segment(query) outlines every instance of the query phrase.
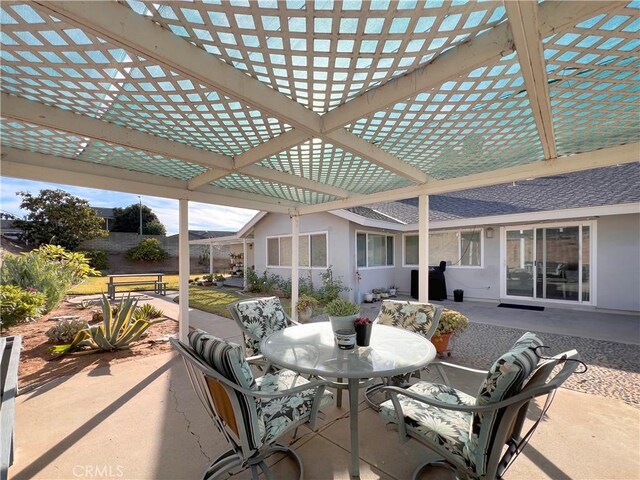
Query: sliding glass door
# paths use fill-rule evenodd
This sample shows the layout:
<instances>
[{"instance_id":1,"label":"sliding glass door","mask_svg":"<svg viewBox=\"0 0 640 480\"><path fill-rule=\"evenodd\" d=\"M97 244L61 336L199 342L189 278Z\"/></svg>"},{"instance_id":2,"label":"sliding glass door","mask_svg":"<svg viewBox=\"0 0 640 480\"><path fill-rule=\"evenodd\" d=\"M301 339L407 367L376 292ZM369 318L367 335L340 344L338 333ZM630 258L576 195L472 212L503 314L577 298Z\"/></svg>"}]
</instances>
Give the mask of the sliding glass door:
<instances>
[{"instance_id":1,"label":"sliding glass door","mask_svg":"<svg viewBox=\"0 0 640 480\"><path fill-rule=\"evenodd\" d=\"M591 232L592 228L589 223L564 225L505 228L504 259L505 296L575 302L590 302Z\"/></svg>"}]
</instances>

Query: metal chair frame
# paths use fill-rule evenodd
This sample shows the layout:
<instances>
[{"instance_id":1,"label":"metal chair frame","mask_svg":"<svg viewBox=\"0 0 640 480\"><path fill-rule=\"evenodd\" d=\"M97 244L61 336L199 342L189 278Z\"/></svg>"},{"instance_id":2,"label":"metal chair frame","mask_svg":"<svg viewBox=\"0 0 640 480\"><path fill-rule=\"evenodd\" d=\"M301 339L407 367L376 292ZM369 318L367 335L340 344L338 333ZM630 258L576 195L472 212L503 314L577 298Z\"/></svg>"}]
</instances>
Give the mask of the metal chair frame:
<instances>
[{"instance_id":1,"label":"metal chair frame","mask_svg":"<svg viewBox=\"0 0 640 480\"><path fill-rule=\"evenodd\" d=\"M429 465L440 465L450 468L463 478L494 479L501 479L504 473L527 444L552 402L556 391L575 370L580 362L580 356L576 351L572 350L540 362L521 390L514 395L502 401L481 406L467 406L450 404L431 399L401 388L389 386L381 388L391 397L397 417L397 422L391 425L398 430L401 442L407 441L409 437L416 439L444 458L444 462L428 462L422 465L414 472L413 479L417 479L421 471ZM430 407L474 413L499 411L502 415L494 428L493 438L487 461L486 473L480 476L443 447L431 442L405 423L401 404L398 395L409 397ZM531 401L540 396L546 396L545 403L532 427L523 434L524 424ZM452 368L467 372L487 374L486 371L472 369L442 362L435 364L446 386L450 386L448 379L442 367ZM560 370L554 374L554 368L561 366ZM502 453L506 444L506 450Z\"/></svg>"},{"instance_id":2,"label":"metal chair frame","mask_svg":"<svg viewBox=\"0 0 640 480\"><path fill-rule=\"evenodd\" d=\"M402 375L391 377L383 377L381 382L376 383L370 386L365 390L364 397L370 407L379 412L379 403L376 403L371 397L380 391L382 387L394 385L407 385L412 377L421 378L421 371L430 368L427 366L421 369ZM435 310L433 317L432 324L425 337L427 340L431 340L438 326L444 307L440 305L427 303L423 303L423 305L433 305ZM373 323L375 324L379 322L379 318L377 316Z\"/></svg>"},{"instance_id":3,"label":"metal chair frame","mask_svg":"<svg viewBox=\"0 0 640 480\"><path fill-rule=\"evenodd\" d=\"M217 427L231 446L230 449L215 459L206 469L203 476L203 480L213 480L221 478L235 469L251 469L254 480L258 480L258 467L262 470L267 480L273 477L264 459L278 451L288 453L295 459L299 466L301 480L304 478L304 469L301 459L293 449L275 442L286 433L308 422L310 430L315 430L321 401L325 387L325 381L311 381L290 389L270 393L244 388L229 380L200 360L192 348L175 339L170 339L171 343L183 358L190 381L198 398ZM256 399L268 400L294 394L312 389L316 390L310 416L293 423L268 444L264 444L256 449L250 446L247 432L243 427L241 408L237 398L238 393ZM232 407L237 434L218 411L207 380L212 378L222 387Z\"/></svg>"},{"instance_id":4,"label":"metal chair frame","mask_svg":"<svg viewBox=\"0 0 640 480\"><path fill-rule=\"evenodd\" d=\"M227 308L233 319L240 328L244 336L248 337L259 342L263 339L248 331L241 320L237 310L237 305L240 303L245 303L252 300L260 300L268 298L278 298L276 297L252 297L229 304ZM273 367L271 363L267 361L261 353L250 357L253 364L259 367L262 371L267 372ZM284 313L287 326L291 326L300 325L300 323L290 318L286 313Z\"/></svg>"}]
</instances>

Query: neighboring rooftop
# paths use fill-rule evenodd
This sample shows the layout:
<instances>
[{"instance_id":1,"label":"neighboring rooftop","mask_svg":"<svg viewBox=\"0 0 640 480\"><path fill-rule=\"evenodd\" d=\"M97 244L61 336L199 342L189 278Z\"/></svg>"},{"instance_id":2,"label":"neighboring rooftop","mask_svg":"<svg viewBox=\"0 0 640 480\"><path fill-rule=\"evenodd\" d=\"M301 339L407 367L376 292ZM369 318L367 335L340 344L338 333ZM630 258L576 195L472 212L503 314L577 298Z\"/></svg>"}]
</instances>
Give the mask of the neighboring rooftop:
<instances>
[{"instance_id":1,"label":"neighboring rooftop","mask_svg":"<svg viewBox=\"0 0 640 480\"><path fill-rule=\"evenodd\" d=\"M574 208L624 204L640 202L640 163L633 163L618 166L594 169L580 172L454 192L444 195L431 195L429 203L430 221L435 221L557 210ZM399 223L414 224L418 222L418 204L417 197L405 200L373 204L366 207L349 208L348 211L370 219L392 221L396 219Z\"/></svg>"}]
</instances>

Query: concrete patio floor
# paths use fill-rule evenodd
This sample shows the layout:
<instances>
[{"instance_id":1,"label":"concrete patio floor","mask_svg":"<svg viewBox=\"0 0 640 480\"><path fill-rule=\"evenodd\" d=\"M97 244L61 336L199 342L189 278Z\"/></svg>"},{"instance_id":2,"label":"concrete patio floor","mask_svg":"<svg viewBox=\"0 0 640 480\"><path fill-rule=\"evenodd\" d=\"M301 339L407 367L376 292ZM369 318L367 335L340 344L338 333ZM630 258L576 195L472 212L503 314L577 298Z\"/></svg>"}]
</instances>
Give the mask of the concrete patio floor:
<instances>
[{"instance_id":1,"label":"concrete patio floor","mask_svg":"<svg viewBox=\"0 0 640 480\"><path fill-rule=\"evenodd\" d=\"M51 382L17 397L17 411L15 461L9 472L15 480L65 478L190 479L199 478L210 460L226 450L226 444L196 399L181 362L175 354L169 353L93 369ZM620 400L568 390L563 388L529 445L504 477L508 479L640 479L640 409ZM401 445L395 431L387 431L381 418L360 401L361 478L407 479L417 466L433 456L425 447L412 440ZM302 427L293 445L304 460L306 479L348 478L349 442L348 401L341 410L333 406L325 410L327 418L321 421L316 434ZM191 324L233 341L240 341L240 332L231 320L193 310ZM620 323L620 331L637 346L637 318L608 314L601 319ZM289 458L274 457L276 478L294 478L298 474ZM473 321L482 321L481 314L493 316L488 305L466 302L455 306L476 310L470 315ZM456 380L463 390L475 392L478 381L467 376ZM165 298L155 298L151 301L172 317L174 305ZM426 472L425 478L448 478L448 473ZM513 320L521 320L526 311L518 311ZM576 331L589 332L593 325ZM237 478L251 478L245 472ZM586 314L588 322L597 322Z\"/></svg>"}]
</instances>

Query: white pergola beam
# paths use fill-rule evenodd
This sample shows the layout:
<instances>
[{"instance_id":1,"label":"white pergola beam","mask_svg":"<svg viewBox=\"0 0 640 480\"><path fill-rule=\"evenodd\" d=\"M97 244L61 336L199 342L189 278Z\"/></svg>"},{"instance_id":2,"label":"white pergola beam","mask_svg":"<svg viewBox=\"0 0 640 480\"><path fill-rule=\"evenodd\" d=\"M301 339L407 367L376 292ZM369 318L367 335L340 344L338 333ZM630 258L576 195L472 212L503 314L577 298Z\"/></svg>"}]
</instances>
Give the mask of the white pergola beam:
<instances>
[{"instance_id":1,"label":"white pergola beam","mask_svg":"<svg viewBox=\"0 0 640 480\"><path fill-rule=\"evenodd\" d=\"M219 168L229 171L233 169L233 162L231 158L208 151L134 130L101 120L12 95L2 92L1 97L2 115L7 117L89 138L182 160L211 168Z\"/></svg>"},{"instance_id":2,"label":"white pergola beam","mask_svg":"<svg viewBox=\"0 0 640 480\"><path fill-rule=\"evenodd\" d=\"M549 159L557 157L557 153L547 75L542 40L539 36L538 6L536 2L531 0L516 2L505 2L505 7L529 99L532 112L537 128L545 158Z\"/></svg>"},{"instance_id":3,"label":"white pergola beam","mask_svg":"<svg viewBox=\"0 0 640 480\"><path fill-rule=\"evenodd\" d=\"M143 16L139 15L126 6L110 1L37 1L39 8L49 12L56 17L87 27L109 42L123 46L129 51L167 66L191 79L214 88L220 92L248 104L255 106L264 112L300 129L312 131L319 130L321 117L311 111L261 82L250 77L241 71L177 36Z\"/></svg>"},{"instance_id":4,"label":"white pergola beam","mask_svg":"<svg viewBox=\"0 0 640 480\"><path fill-rule=\"evenodd\" d=\"M57 17L85 27L111 42L139 55L157 62L192 79L254 107L298 129L332 143L336 140L322 132L322 117L293 100L199 48L195 46L117 2L65 1L51 1L35 1L41 9ZM352 144L360 149L355 153L360 156L365 152L369 155L363 158L386 169L390 155L373 145L367 149L361 148L362 139L344 129L340 136L343 148L350 150ZM422 171L395 157L390 169L396 172L398 163L404 163L404 168L398 173L415 182L425 182L427 177ZM350 142L346 137L352 137Z\"/></svg>"},{"instance_id":5,"label":"white pergola beam","mask_svg":"<svg viewBox=\"0 0 640 480\"><path fill-rule=\"evenodd\" d=\"M346 190L311 180L257 165L251 165L240 170L241 173L257 178L279 183L286 183L292 186L304 189L323 193L341 198L347 198L352 194Z\"/></svg>"},{"instance_id":6,"label":"white pergola beam","mask_svg":"<svg viewBox=\"0 0 640 480\"><path fill-rule=\"evenodd\" d=\"M234 160L229 157L120 126L101 120L4 93L0 96L3 116L93 139L182 160L201 165L211 169L189 180L187 186L188 190L195 190L215 180L223 177L235 170ZM348 191L310 180L294 175L259 166L254 166L241 169L244 174L274 181L284 184L344 198L350 196Z\"/></svg>"},{"instance_id":7,"label":"white pergola beam","mask_svg":"<svg viewBox=\"0 0 640 480\"><path fill-rule=\"evenodd\" d=\"M185 199L198 202L282 213L288 213L298 204L255 194L210 187L205 191L189 191L185 181L155 175L49 155L21 150L9 147L2 147L2 176L32 180L131 193L174 199Z\"/></svg>"},{"instance_id":8,"label":"white pergola beam","mask_svg":"<svg viewBox=\"0 0 640 480\"><path fill-rule=\"evenodd\" d=\"M429 184L402 188L368 195L356 196L346 199L316 205L302 206L298 208L298 213L302 215L340 209L417 197L423 194L431 195L482 187L510 182L574 172L640 161L640 143L636 142L624 145L547 160L475 174L443 180L434 181Z\"/></svg>"},{"instance_id":9,"label":"white pergola beam","mask_svg":"<svg viewBox=\"0 0 640 480\"><path fill-rule=\"evenodd\" d=\"M446 51L424 66L408 74L392 80L353 99L323 116L323 131L327 133L384 109L392 105L445 83L480 67L494 65L501 57L513 52L513 39L507 23L503 23L485 33ZM610 11L623 8L627 2L608 1L578 2L566 2L550 1L542 3L539 9L540 31L542 38L572 27L584 19L604 11Z\"/></svg>"}]
</instances>

